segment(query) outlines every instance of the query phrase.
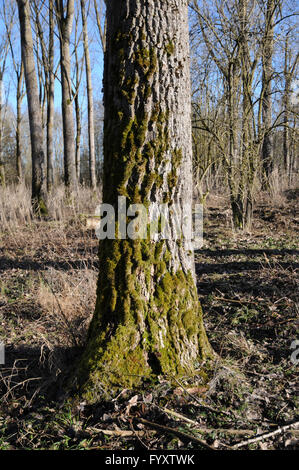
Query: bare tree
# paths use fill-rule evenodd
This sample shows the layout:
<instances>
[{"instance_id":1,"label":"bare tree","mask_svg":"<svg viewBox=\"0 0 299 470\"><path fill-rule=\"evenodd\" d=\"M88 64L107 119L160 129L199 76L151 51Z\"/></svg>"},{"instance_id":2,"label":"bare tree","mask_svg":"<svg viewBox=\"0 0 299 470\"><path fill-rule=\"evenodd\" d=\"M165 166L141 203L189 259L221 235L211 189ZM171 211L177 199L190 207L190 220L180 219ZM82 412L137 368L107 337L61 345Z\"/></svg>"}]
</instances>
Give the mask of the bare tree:
<instances>
[{"instance_id":1,"label":"bare tree","mask_svg":"<svg viewBox=\"0 0 299 470\"><path fill-rule=\"evenodd\" d=\"M49 0L49 32L48 55L49 59L48 78L47 112L47 188L49 192L54 184L53 154L54 143L53 142L53 135L54 113L54 90L55 86L54 63L54 0Z\"/></svg>"},{"instance_id":2,"label":"bare tree","mask_svg":"<svg viewBox=\"0 0 299 470\"><path fill-rule=\"evenodd\" d=\"M77 178L78 182L80 181L81 167L81 145L82 123L82 118L81 120L82 113L80 104L79 95L80 87L82 79L83 63L83 59L79 57L79 45L81 38L78 28L79 24L79 12L78 10L75 20L75 29L74 48L75 62L74 73L75 77L73 80L73 97L75 105L76 127L75 159L76 173Z\"/></svg>"},{"instance_id":3,"label":"bare tree","mask_svg":"<svg viewBox=\"0 0 299 470\"><path fill-rule=\"evenodd\" d=\"M44 214L47 212L46 203L46 190L45 167L45 155L43 138L42 119L39 98L37 80L34 57L32 33L30 21L30 13L28 0L18 0L18 6L20 26L21 41L22 59L24 66L24 70L28 105L28 109L30 129L32 164L32 197L33 207L36 212Z\"/></svg>"},{"instance_id":4,"label":"bare tree","mask_svg":"<svg viewBox=\"0 0 299 470\"><path fill-rule=\"evenodd\" d=\"M24 84L24 66L21 58L17 60L14 49L12 38L12 29L10 26L11 22L10 18L14 17L15 13L15 5L11 3L12 8L10 10L4 2L3 8L4 7L3 11L6 30L7 36L9 43L10 50L13 66L17 81L16 94L16 105L17 109L16 122L16 129L15 133L16 139L16 173L19 183L22 179L23 175L22 166L21 143L21 134L22 112L21 108L23 99L25 95Z\"/></svg>"},{"instance_id":5,"label":"bare tree","mask_svg":"<svg viewBox=\"0 0 299 470\"><path fill-rule=\"evenodd\" d=\"M105 13L104 13L106 1L104 0L99 0L100 4L100 6L98 6L98 0L94 0L94 7L96 16L96 20L101 43L103 52L105 53L106 47L106 33L107 25Z\"/></svg>"},{"instance_id":6,"label":"bare tree","mask_svg":"<svg viewBox=\"0 0 299 470\"><path fill-rule=\"evenodd\" d=\"M71 190L77 187L77 183L75 156L74 123L73 110L73 100L71 78L71 67L70 44L74 15L74 0L66 0L66 3L62 0L55 0L56 14L59 29L60 49L60 64L61 74L62 96L63 133L64 149L64 177L66 186Z\"/></svg>"},{"instance_id":7,"label":"bare tree","mask_svg":"<svg viewBox=\"0 0 299 470\"><path fill-rule=\"evenodd\" d=\"M94 117L93 94L91 68L88 39L87 24L86 10L85 5L85 0L81 0L81 9L83 32L83 36L84 50L86 73L87 94L88 104L88 125L89 147L89 159L90 181L91 186L94 191L96 187L96 173L95 150L94 125Z\"/></svg>"},{"instance_id":8,"label":"bare tree","mask_svg":"<svg viewBox=\"0 0 299 470\"><path fill-rule=\"evenodd\" d=\"M5 14L5 19L6 31L0 39L0 185L5 185L5 171L3 157L2 152L3 154L2 143L2 134L3 124L2 120L3 116L3 82L6 65L7 56L9 48L9 37L13 24L13 15L10 15L9 20Z\"/></svg>"},{"instance_id":9,"label":"bare tree","mask_svg":"<svg viewBox=\"0 0 299 470\"><path fill-rule=\"evenodd\" d=\"M262 112L264 131L264 136L262 148L262 158L264 175L263 182L266 186L270 175L273 170L273 147L272 124L272 89L273 71L272 62L273 58L275 14L281 0L267 0L265 19L265 26L263 42L263 52L262 56L263 70L262 86L263 90L262 97Z\"/></svg>"},{"instance_id":10,"label":"bare tree","mask_svg":"<svg viewBox=\"0 0 299 470\"><path fill-rule=\"evenodd\" d=\"M292 59L292 53L290 47L289 40L289 36L292 30L288 30L285 37L284 58L284 68L283 72L284 80L283 105L283 109L284 113L283 122L284 127L283 130L283 154L284 168L288 177L288 184L291 185L292 173L293 169L292 167L293 161L291 157L291 142L290 135L292 132L291 125L290 127L291 121L292 110L291 101L291 88L292 80L295 74L296 69L298 62L299 54L297 53Z\"/></svg>"}]
</instances>

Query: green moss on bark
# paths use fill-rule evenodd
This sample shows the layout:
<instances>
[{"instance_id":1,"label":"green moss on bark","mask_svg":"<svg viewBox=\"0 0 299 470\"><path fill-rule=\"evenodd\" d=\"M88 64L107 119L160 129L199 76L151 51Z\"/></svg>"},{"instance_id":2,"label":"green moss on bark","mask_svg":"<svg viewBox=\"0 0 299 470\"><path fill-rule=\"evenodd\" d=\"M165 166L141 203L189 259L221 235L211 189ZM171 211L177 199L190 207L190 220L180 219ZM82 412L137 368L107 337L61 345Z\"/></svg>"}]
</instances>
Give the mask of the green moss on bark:
<instances>
[{"instance_id":1,"label":"green moss on bark","mask_svg":"<svg viewBox=\"0 0 299 470\"><path fill-rule=\"evenodd\" d=\"M96 309L88 332L87 345L76 374L78 385L82 395L90 402L95 402L104 390L126 388L138 385L156 374L193 375L200 361L211 354L202 323L202 315L193 274L180 269L179 253L173 254L174 249L183 253L183 246L175 246L166 240L154 241L148 238L135 240L101 240L99 251L99 274ZM105 159L104 166L104 201L116 205L118 196L126 195L128 204L139 202L147 206L152 200L172 202L182 160L182 151L178 148L173 148L168 129L170 115L168 109L163 109L160 103L154 102L150 91L151 81L158 67L156 52L153 48L144 48L142 43L132 52L129 34L119 31L113 41L114 53L113 72L109 79L113 82L123 84L114 93L106 105L108 116L105 127L104 144ZM134 67L125 67L129 54ZM174 49L169 45L168 56ZM170 170L165 170L171 162Z\"/></svg>"},{"instance_id":2,"label":"green moss on bark","mask_svg":"<svg viewBox=\"0 0 299 470\"><path fill-rule=\"evenodd\" d=\"M202 315L192 274L181 271L173 272L171 268L171 258L168 251L166 241L156 242L145 240L103 240L100 249L100 272L98 288L98 298L95 313L89 331L88 346L81 361L78 374L83 384L82 394L89 401L95 401L102 389L128 387L140 384L156 373L174 375L193 374L196 368L196 362L189 364L186 358L186 341L198 345L197 362L201 361L211 353L202 324Z\"/></svg>"}]
</instances>

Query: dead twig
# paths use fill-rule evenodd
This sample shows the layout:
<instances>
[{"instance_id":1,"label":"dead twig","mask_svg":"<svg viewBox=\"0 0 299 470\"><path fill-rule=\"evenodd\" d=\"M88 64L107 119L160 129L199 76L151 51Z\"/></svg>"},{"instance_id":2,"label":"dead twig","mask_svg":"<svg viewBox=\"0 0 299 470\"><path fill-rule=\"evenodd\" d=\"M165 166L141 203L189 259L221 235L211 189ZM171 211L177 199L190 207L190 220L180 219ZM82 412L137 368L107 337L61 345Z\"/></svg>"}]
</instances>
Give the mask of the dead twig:
<instances>
[{"instance_id":1,"label":"dead twig","mask_svg":"<svg viewBox=\"0 0 299 470\"><path fill-rule=\"evenodd\" d=\"M247 445L261 441L277 435L282 433L290 429L295 426L299 426L299 422L297 420L297 422L287 425L283 426L279 428L274 431L267 433L265 433L254 438L252 438L248 440L240 442L232 446L232 449L237 449L241 447L247 446Z\"/></svg>"},{"instance_id":2,"label":"dead twig","mask_svg":"<svg viewBox=\"0 0 299 470\"><path fill-rule=\"evenodd\" d=\"M97 433L102 433L106 435L118 437L133 437L135 436L139 438L142 437L146 437L146 433L145 431L127 430L123 430L119 429L115 430L101 429L94 427L89 427L85 429L87 430L85 431L89 431ZM151 432L155 433L155 430Z\"/></svg>"},{"instance_id":3,"label":"dead twig","mask_svg":"<svg viewBox=\"0 0 299 470\"><path fill-rule=\"evenodd\" d=\"M151 422L143 418L135 417L134 418L134 419L145 425L149 426L160 431L165 432L163 433L173 434L182 439L191 441L201 445L203 447L207 449L215 451L216 449L212 446L208 444L204 441L203 440L196 437L183 432L176 429L172 428L166 426Z\"/></svg>"},{"instance_id":4,"label":"dead twig","mask_svg":"<svg viewBox=\"0 0 299 470\"><path fill-rule=\"evenodd\" d=\"M212 428L205 428L199 427L199 424L195 421L188 418L183 415L172 410L170 410L166 408L161 408L161 410L179 420L184 421L187 423L191 424L196 427L196 431L208 434L206 433L220 433L234 435L254 435L256 431L248 429L216 428L218 429Z\"/></svg>"}]
</instances>

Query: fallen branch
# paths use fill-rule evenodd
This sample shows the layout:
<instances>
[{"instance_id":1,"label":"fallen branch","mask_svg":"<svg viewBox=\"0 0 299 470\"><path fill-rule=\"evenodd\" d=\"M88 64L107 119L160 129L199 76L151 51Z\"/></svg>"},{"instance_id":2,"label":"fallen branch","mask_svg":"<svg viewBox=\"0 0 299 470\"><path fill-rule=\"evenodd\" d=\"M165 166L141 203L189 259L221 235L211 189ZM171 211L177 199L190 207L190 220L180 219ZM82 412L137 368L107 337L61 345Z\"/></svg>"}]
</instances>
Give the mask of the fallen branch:
<instances>
[{"instance_id":1,"label":"fallen branch","mask_svg":"<svg viewBox=\"0 0 299 470\"><path fill-rule=\"evenodd\" d=\"M85 430L98 433L102 433L106 435L120 437L132 437L136 436L141 437L147 436L145 431L141 431L119 430L121 429L115 430L101 429L94 427L89 427ZM151 432L155 433L155 430Z\"/></svg>"},{"instance_id":2,"label":"fallen branch","mask_svg":"<svg viewBox=\"0 0 299 470\"><path fill-rule=\"evenodd\" d=\"M274 431L267 433L265 433L254 438L244 441L238 443L232 446L232 449L237 449L241 447L247 446L247 445L261 441L282 433L290 429L295 426L299 426L299 422L297 420L297 422L287 425L283 426L279 428Z\"/></svg>"},{"instance_id":3,"label":"fallen branch","mask_svg":"<svg viewBox=\"0 0 299 470\"><path fill-rule=\"evenodd\" d=\"M215 451L216 449L212 446L211 446L201 439L183 432L176 429L172 428L166 426L151 422L142 418L136 417L134 417L134 419L145 425L149 426L165 433L172 434L182 439L191 441L201 445L203 447L207 449Z\"/></svg>"},{"instance_id":4,"label":"fallen branch","mask_svg":"<svg viewBox=\"0 0 299 470\"><path fill-rule=\"evenodd\" d=\"M254 304L258 303L256 301L252 301L240 300L224 298L225 297L219 297L213 296L213 300L217 300L225 302L242 304Z\"/></svg>"},{"instance_id":5,"label":"fallen branch","mask_svg":"<svg viewBox=\"0 0 299 470\"><path fill-rule=\"evenodd\" d=\"M161 410L177 419L184 421L187 423L191 424L197 428L195 429L199 432L206 433L211 433L213 432L230 434L235 435L251 435L255 434L255 430L246 429L216 428L218 429L212 428L205 428L199 427L199 424L195 421L188 418L183 415L172 410L170 410L166 408L161 408Z\"/></svg>"}]
</instances>

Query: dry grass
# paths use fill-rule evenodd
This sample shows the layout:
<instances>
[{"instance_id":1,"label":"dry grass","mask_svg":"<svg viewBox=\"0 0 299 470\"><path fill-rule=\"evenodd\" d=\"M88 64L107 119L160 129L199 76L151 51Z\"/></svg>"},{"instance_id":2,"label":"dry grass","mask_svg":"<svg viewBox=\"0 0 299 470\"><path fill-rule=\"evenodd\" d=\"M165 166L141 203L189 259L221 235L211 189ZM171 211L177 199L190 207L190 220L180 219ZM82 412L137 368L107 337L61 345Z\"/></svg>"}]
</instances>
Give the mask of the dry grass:
<instances>
[{"instance_id":1,"label":"dry grass","mask_svg":"<svg viewBox=\"0 0 299 470\"><path fill-rule=\"evenodd\" d=\"M2 230L14 230L31 222L32 218L31 195L30 190L23 184L20 184L7 187L0 186L0 222Z\"/></svg>"},{"instance_id":2,"label":"dry grass","mask_svg":"<svg viewBox=\"0 0 299 470\"><path fill-rule=\"evenodd\" d=\"M255 432L258 426L262 433L293 421L295 417L296 395L296 368L290 361L290 343L297 337L298 311L296 290L298 271L296 240L298 236L298 212L295 198L299 192L286 199L286 205L273 209L270 195L264 195L256 209L252 234L234 234L231 229L228 199L223 195L210 195L204 221L204 247L196 253L198 285L208 336L219 358L207 376L199 376L197 384L181 381L190 393L176 394L177 387L165 376L141 391L123 391L116 400L100 402L95 409L87 407L71 409L57 405L57 398L63 394L63 377L67 376L83 344L95 303L98 265L98 242L93 231L86 228L82 214L91 215L98 202L89 191L83 188L76 198L67 201L61 187L49 199L50 216L48 220L31 220L29 195L24 196L26 188L17 187L11 206L8 199L9 190L1 190L1 222L6 221L0 230L0 336L6 344L6 365L0 368L0 448L65 449L74 448L137 449L140 442L132 430L135 416L194 434L195 430L166 416L163 410L165 406L192 421L199 423L209 444L221 446L234 444L236 438L225 434L226 430ZM153 438L145 427L144 444L151 449L180 449L183 444L172 436L157 432ZM109 441L97 428L113 433L116 425L125 433L131 430L131 437L109 436ZM287 437L269 443L269 448L289 448ZM23 196L29 212L27 217L16 209ZM187 439L188 449L194 448Z\"/></svg>"},{"instance_id":3,"label":"dry grass","mask_svg":"<svg viewBox=\"0 0 299 470\"><path fill-rule=\"evenodd\" d=\"M96 194L89 188L80 186L79 190L71 195L66 196L65 188L61 185L56 188L48 197L47 203L48 209L48 220L64 223L73 223L80 222L89 215L93 214L101 199L101 190ZM2 232L6 230L13 232L17 231L22 227L27 225L33 223L33 219L31 203L31 194L30 189L23 183L0 188L0 224Z\"/></svg>"},{"instance_id":4,"label":"dry grass","mask_svg":"<svg viewBox=\"0 0 299 470\"><path fill-rule=\"evenodd\" d=\"M272 202L271 203L272 207L281 207L286 201L285 192L288 187L288 179L287 175L281 175L276 167L270 176L269 181L269 196Z\"/></svg>"},{"instance_id":5,"label":"dry grass","mask_svg":"<svg viewBox=\"0 0 299 470\"><path fill-rule=\"evenodd\" d=\"M98 242L92 231L88 231L84 225L84 217L94 212L100 198L87 188L80 188L77 194L68 199L62 187L57 188L48 199L49 217L40 220L32 218L30 192L24 185L20 185L0 189L0 335L6 346L6 367L1 369L0 386L2 403L18 402L20 406L30 407L35 399L45 390L49 391L59 378L63 376L72 362L77 349L83 344L95 303L97 271L96 267Z\"/></svg>"},{"instance_id":6,"label":"dry grass","mask_svg":"<svg viewBox=\"0 0 299 470\"><path fill-rule=\"evenodd\" d=\"M96 286L97 274L95 270L91 270L86 267L75 273L62 272L55 269L51 268L44 273L41 278L41 282L37 292L36 298L48 326L53 332L52 338L55 340L56 346L75 346L82 345L84 341L87 328L94 308L96 297Z\"/></svg>"}]
</instances>

